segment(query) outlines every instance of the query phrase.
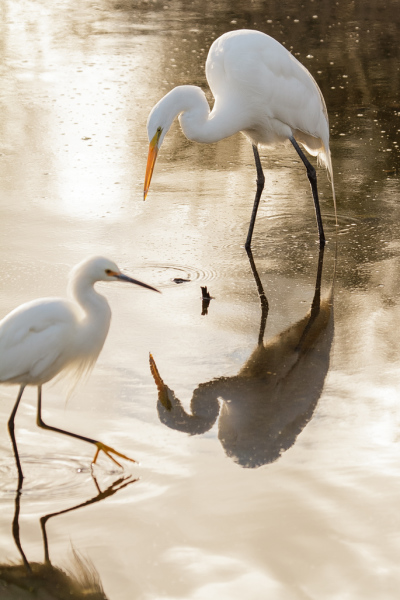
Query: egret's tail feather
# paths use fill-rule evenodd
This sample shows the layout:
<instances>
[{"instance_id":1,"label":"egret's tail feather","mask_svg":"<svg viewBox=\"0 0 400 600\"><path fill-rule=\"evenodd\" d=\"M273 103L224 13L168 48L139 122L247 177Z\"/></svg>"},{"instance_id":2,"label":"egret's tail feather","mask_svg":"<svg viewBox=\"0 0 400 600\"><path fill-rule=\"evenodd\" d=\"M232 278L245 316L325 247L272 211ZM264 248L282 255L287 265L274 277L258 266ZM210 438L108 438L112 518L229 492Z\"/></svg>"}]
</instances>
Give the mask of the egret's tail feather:
<instances>
[{"instance_id":1,"label":"egret's tail feather","mask_svg":"<svg viewBox=\"0 0 400 600\"><path fill-rule=\"evenodd\" d=\"M327 164L332 190L333 202L334 206L335 218L336 227L338 226L337 211L336 197L334 183L333 171L330 148L329 150L329 147L326 152Z\"/></svg>"}]
</instances>

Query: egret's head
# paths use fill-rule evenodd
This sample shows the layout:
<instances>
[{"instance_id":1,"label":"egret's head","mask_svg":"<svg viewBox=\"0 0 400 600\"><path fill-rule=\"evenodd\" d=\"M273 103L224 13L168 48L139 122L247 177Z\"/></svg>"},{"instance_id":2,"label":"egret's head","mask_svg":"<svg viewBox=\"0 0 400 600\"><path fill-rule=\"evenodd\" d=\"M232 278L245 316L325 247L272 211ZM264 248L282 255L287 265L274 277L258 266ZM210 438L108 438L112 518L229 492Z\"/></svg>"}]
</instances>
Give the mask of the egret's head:
<instances>
[{"instance_id":1,"label":"egret's head","mask_svg":"<svg viewBox=\"0 0 400 600\"><path fill-rule=\"evenodd\" d=\"M149 115L147 123L147 130L149 142L149 147L144 186L144 200L146 199L149 188L159 148L160 148L166 134L170 128L175 117L176 113L171 105L170 98L171 92L159 101L153 108Z\"/></svg>"},{"instance_id":2,"label":"egret's head","mask_svg":"<svg viewBox=\"0 0 400 600\"><path fill-rule=\"evenodd\" d=\"M145 200L149 189L152 176L159 148L161 145L165 132L163 136L163 129L159 124L157 127L151 126L148 122L148 134L150 143L149 147L147 163L145 176L144 189L144 200ZM154 134L151 133L154 131Z\"/></svg>"},{"instance_id":3,"label":"egret's head","mask_svg":"<svg viewBox=\"0 0 400 600\"><path fill-rule=\"evenodd\" d=\"M175 118L179 116L180 122L186 137L198 141L202 141L189 134L194 131L193 125L196 125L195 130L198 131L198 128L207 120L209 112L209 107L203 91L199 87L188 85L177 86L164 96L153 108L148 118L147 125L148 138L150 143L145 177L144 190L144 199L146 199L158 151ZM183 127L182 119L185 115L187 125L192 121L192 129Z\"/></svg>"},{"instance_id":4,"label":"egret's head","mask_svg":"<svg viewBox=\"0 0 400 600\"><path fill-rule=\"evenodd\" d=\"M73 285L79 282L87 283L91 285L98 281L120 281L132 283L154 291L159 292L156 288L123 274L114 262L106 258L98 256L94 256L84 260L75 267L71 272L70 281Z\"/></svg>"},{"instance_id":5,"label":"egret's head","mask_svg":"<svg viewBox=\"0 0 400 600\"><path fill-rule=\"evenodd\" d=\"M145 177L144 190L144 199L146 199L158 151L162 144L164 139L174 120L180 113L186 109L184 89L191 86L178 86L165 95L153 108L149 115L147 123L147 130L149 142L150 143Z\"/></svg>"}]
</instances>

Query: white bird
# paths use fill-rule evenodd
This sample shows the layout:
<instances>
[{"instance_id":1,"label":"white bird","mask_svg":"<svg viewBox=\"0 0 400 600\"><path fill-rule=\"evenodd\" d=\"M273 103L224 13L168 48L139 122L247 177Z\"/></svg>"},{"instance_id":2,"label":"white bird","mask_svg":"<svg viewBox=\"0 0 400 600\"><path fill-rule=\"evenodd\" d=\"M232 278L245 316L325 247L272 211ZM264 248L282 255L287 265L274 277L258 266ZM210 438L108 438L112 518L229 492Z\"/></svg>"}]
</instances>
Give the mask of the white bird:
<instances>
[{"instance_id":1,"label":"white bird","mask_svg":"<svg viewBox=\"0 0 400 600\"><path fill-rule=\"evenodd\" d=\"M326 105L319 87L309 72L295 57L278 42L262 32L244 29L226 33L214 41L209 51L206 63L206 76L215 101L211 112L204 93L199 87L186 85L174 88L155 105L148 118L147 128L150 144L144 186L144 200L147 195L158 151L174 119L178 116L182 130L188 139L202 143L212 143L228 137L240 131L249 139L253 147L257 172L257 189L245 249L250 248L252 235L259 203L265 180L258 151L259 145L271 148L280 143L291 142L305 165L312 190L321 247L325 245L325 240L319 204L315 170L300 148L299 143L313 156L317 156L329 171L336 215L336 205L329 140L329 126Z\"/></svg>"},{"instance_id":2,"label":"white bird","mask_svg":"<svg viewBox=\"0 0 400 600\"><path fill-rule=\"evenodd\" d=\"M58 298L42 298L21 305L0 321L0 383L20 385L18 396L9 420L8 425L20 478L23 478L14 433L14 419L24 390L27 385L38 386L38 398L37 423L40 427L69 435L96 445L97 449L93 462L96 462L99 452L104 451L113 461L118 463L111 454L136 462L99 441L47 425L41 419L41 386L60 374L70 374L77 380L92 369L101 351L107 336L111 319L111 312L107 299L94 289L94 284L99 281L126 281L156 291L153 287L122 274L115 263L103 257L90 257L77 265L70 273L68 289L69 300Z\"/></svg>"}]
</instances>

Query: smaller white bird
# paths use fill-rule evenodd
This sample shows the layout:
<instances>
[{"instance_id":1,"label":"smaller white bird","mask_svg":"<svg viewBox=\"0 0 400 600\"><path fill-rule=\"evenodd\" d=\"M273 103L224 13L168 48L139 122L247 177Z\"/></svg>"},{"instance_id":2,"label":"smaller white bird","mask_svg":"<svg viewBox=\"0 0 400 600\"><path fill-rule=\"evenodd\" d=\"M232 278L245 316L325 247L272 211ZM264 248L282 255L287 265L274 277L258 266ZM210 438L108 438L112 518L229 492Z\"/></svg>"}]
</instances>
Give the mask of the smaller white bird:
<instances>
[{"instance_id":1,"label":"smaller white bird","mask_svg":"<svg viewBox=\"0 0 400 600\"><path fill-rule=\"evenodd\" d=\"M23 477L14 434L14 419L26 384L38 387L37 425L40 427L68 435L93 444L98 447L92 463L96 462L99 452L102 451L120 466L112 454L128 460L135 461L99 441L44 424L41 415L42 385L60 374L71 374L76 381L83 375L92 369L101 351L107 336L111 319L111 310L106 299L94 289L94 284L99 281L118 281L129 282L159 292L153 287L122 274L115 263L103 257L90 257L77 265L70 273L68 289L69 300L58 298L44 298L25 303L8 314L0 323L0 384L20 384L19 393L8 423L19 475Z\"/></svg>"}]
</instances>

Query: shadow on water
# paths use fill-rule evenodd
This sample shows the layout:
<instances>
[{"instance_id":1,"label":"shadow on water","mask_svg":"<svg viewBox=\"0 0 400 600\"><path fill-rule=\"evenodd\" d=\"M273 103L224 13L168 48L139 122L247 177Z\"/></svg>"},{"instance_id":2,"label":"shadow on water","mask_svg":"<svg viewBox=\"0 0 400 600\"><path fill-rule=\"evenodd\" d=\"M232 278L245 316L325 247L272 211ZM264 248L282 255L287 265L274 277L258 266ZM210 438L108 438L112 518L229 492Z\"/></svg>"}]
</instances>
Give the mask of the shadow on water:
<instances>
[{"instance_id":1,"label":"shadow on water","mask_svg":"<svg viewBox=\"0 0 400 600\"><path fill-rule=\"evenodd\" d=\"M251 252L248 252L251 267L257 286L261 304L261 316L258 340L256 347L237 375L232 377L221 377L199 385L194 391L191 402L191 414L187 413L174 393L163 381L157 368L154 358L150 354L150 368L159 391L157 407L160 421L169 427L193 435L202 434L211 429L218 417L218 436L226 454L243 467L254 468L276 461L284 451L292 447L298 436L311 419L321 394L329 367L330 354L334 332L333 311L333 298L334 276L330 289L325 298L321 298L321 282L323 267L324 249L319 251L314 297L307 315L265 343L264 335L269 309L268 301Z\"/></svg>"},{"instance_id":2,"label":"shadow on water","mask_svg":"<svg viewBox=\"0 0 400 600\"><path fill-rule=\"evenodd\" d=\"M39 519L42 534L44 550L44 562L29 562L21 545L19 521L22 490L22 481L20 477L15 498L15 507L12 525L12 532L14 540L22 559L21 563L15 564L0 564L0 599L5 600L27 600L36 598L64 600L107 600L97 571L92 563L87 559L81 556L76 550L72 549L73 559L73 566L68 572L52 565L50 559L46 525L51 518L74 511L98 502L112 496L120 490L137 481L131 475L122 477L116 480L102 492L94 475L92 475L98 493L88 500L63 510L47 514Z\"/></svg>"}]
</instances>

